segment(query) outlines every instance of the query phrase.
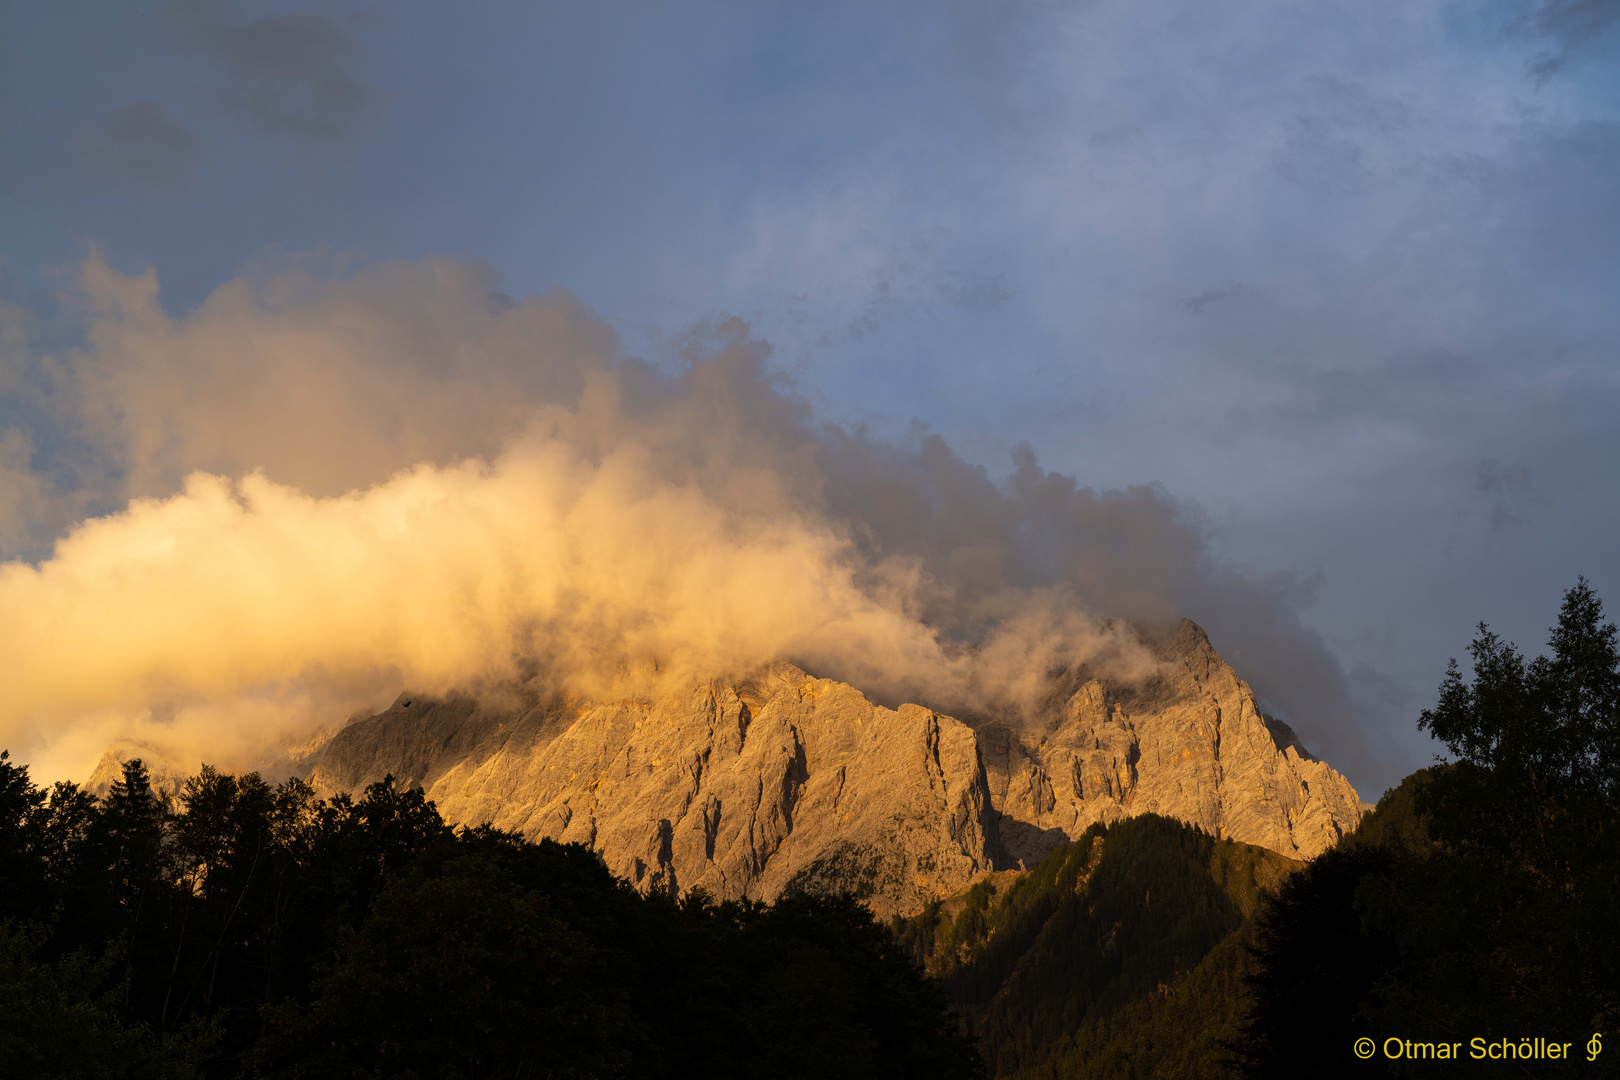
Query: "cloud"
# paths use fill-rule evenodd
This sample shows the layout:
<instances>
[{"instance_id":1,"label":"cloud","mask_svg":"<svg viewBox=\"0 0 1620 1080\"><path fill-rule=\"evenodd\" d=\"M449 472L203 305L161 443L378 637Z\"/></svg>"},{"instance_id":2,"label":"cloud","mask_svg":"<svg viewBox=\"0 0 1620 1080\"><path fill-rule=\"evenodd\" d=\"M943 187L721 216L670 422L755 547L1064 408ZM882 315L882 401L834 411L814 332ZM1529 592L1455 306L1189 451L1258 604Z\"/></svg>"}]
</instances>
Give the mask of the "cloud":
<instances>
[{"instance_id":1,"label":"cloud","mask_svg":"<svg viewBox=\"0 0 1620 1080\"><path fill-rule=\"evenodd\" d=\"M102 123L80 137L78 146L81 163L90 173L114 175L154 187L171 187L187 179L201 160L198 138L187 128L171 117L163 105L154 101L144 100L131 103L115 111Z\"/></svg>"},{"instance_id":2,"label":"cloud","mask_svg":"<svg viewBox=\"0 0 1620 1080\"><path fill-rule=\"evenodd\" d=\"M31 538L29 526L49 513L50 497L46 480L31 469L32 447L26 432L14 427L0 430L0 551L15 551L26 546Z\"/></svg>"},{"instance_id":3,"label":"cloud","mask_svg":"<svg viewBox=\"0 0 1620 1080\"><path fill-rule=\"evenodd\" d=\"M1574 55L1607 33L1620 18L1620 0L1547 0L1537 10L1513 21L1509 30L1529 36L1549 38L1557 43L1557 50L1541 53L1527 65L1531 75L1543 82L1567 66Z\"/></svg>"},{"instance_id":4,"label":"cloud","mask_svg":"<svg viewBox=\"0 0 1620 1080\"><path fill-rule=\"evenodd\" d=\"M1236 297L1242 297L1248 291L1239 285L1219 290L1207 290L1195 296L1182 299L1181 303L1186 311L1195 315L1201 314L1211 306Z\"/></svg>"},{"instance_id":5,"label":"cloud","mask_svg":"<svg viewBox=\"0 0 1620 1080\"><path fill-rule=\"evenodd\" d=\"M256 469L313 494L329 495L370 484L419 461L492 454L525 424L534 402L576 397L587 374L612 362L614 334L564 292L516 305L494 292L495 275L487 266L440 260L384 265L342 280L329 280L334 264L317 259L264 262L221 287L186 319L171 318L162 308L154 269L137 276L120 275L93 252L79 276L78 302L86 311L88 347L59 358L73 372L84 432L100 444L125 496L169 492L195 468L234 476ZM534 342L546 343L539 359Z\"/></svg>"},{"instance_id":6,"label":"cloud","mask_svg":"<svg viewBox=\"0 0 1620 1080\"><path fill-rule=\"evenodd\" d=\"M1524 515L1532 505L1544 505L1549 501L1532 486L1528 470L1524 466L1500 461L1488 456L1477 463L1474 470L1474 491L1487 502L1491 530L1496 532L1526 523Z\"/></svg>"},{"instance_id":7,"label":"cloud","mask_svg":"<svg viewBox=\"0 0 1620 1080\"><path fill-rule=\"evenodd\" d=\"M217 101L251 132L309 145L343 143L357 137L379 120L386 96L360 79L353 71L362 53L357 18L335 18L307 11L236 21L230 0L175 0L164 7L161 15L175 43L185 50L213 61L225 72L225 83L217 92Z\"/></svg>"},{"instance_id":8,"label":"cloud","mask_svg":"<svg viewBox=\"0 0 1620 1080\"><path fill-rule=\"evenodd\" d=\"M1255 657L1256 684L1323 753L1364 754L1353 734L1353 690L1323 644L1297 620L1316 583L1290 575L1261 579L1214 558L1202 513L1153 486L1099 491L1042 468L1026 446L998 480L921 426L896 443L820 421L738 319L693 332L674 373L621 354L613 331L565 294L505 300L487 267L443 260L355 267L313 257L254 268L181 319L163 313L155 272L121 275L93 254L79 277L86 344L48 359L71 375L82 436L104 446L107 486L130 498L120 511L78 523L41 562L0 564L0 652L8 693L0 708L0 740L50 774L80 774L115 737L247 765L267 760L314 727L408 687L430 693L533 678L578 694L631 693L649 681L735 672L780 656L889 700L1032 718L1051 669L1081 663L1129 680L1156 664L1136 634L1197 617L1241 665Z\"/></svg>"}]
</instances>

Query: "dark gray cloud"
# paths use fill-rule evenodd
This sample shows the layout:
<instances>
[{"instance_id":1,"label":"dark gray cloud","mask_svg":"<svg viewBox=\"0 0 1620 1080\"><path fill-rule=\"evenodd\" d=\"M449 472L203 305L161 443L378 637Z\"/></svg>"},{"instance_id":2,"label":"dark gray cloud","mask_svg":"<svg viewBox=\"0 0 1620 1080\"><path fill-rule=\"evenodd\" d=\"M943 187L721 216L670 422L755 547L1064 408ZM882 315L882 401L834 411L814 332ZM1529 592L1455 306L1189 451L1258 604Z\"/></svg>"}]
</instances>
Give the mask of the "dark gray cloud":
<instances>
[{"instance_id":1,"label":"dark gray cloud","mask_svg":"<svg viewBox=\"0 0 1620 1080\"><path fill-rule=\"evenodd\" d=\"M1620 0L1549 0L1535 11L1514 21L1511 27L1513 31L1531 36L1551 39L1556 45L1555 49L1541 53L1528 63L1529 73L1540 81L1544 81L1565 67L1574 55L1608 32L1620 19Z\"/></svg>"},{"instance_id":2,"label":"dark gray cloud","mask_svg":"<svg viewBox=\"0 0 1620 1080\"><path fill-rule=\"evenodd\" d=\"M1525 524L1525 513L1533 506L1545 504L1549 501L1534 488L1527 468L1522 465L1502 462L1491 456L1479 461L1475 466L1474 491L1487 502L1490 527L1494 531Z\"/></svg>"},{"instance_id":3,"label":"dark gray cloud","mask_svg":"<svg viewBox=\"0 0 1620 1080\"><path fill-rule=\"evenodd\" d=\"M1244 295L1245 289L1240 285L1220 290L1207 290L1199 295L1182 299L1182 304L1187 311L1193 314L1201 314L1212 305Z\"/></svg>"},{"instance_id":4,"label":"dark gray cloud","mask_svg":"<svg viewBox=\"0 0 1620 1080\"><path fill-rule=\"evenodd\" d=\"M1390 751L1368 718L1386 713L1401 691L1388 677L1370 669L1346 670L1321 634L1305 625L1302 616L1326 582L1321 572L1257 574L1217 555L1214 526L1199 507L1153 484L1108 491L1040 466L1028 445L1014 451L1011 474L999 480L961 457L944 439L918 423L906 438L890 442L835 426L822 427L819 438L820 485L834 518L848 522L873 565L895 556L913 560L940 588L934 603L917 614L949 639L977 641L994 631L1012 596L1030 590L1059 589L1086 609L1125 618L1151 633L1172 629L1183 615L1202 624L1222 654L1252 681L1263 708L1279 714L1299 731L1309 747L1361 781L1388 776Z\"/></svg>"},{"instance_id":5,"label":"dark gray cloud","mask_svg":"<svg viewBox=\"0 0 1620 1080\"><path fill-rule=\"evenodd\" d=\"M170 187L185 181L202 159L198 137L168 113L161 103L149 99L130 103L114 112L102 123L84 134L79 141L79 157L84 168L99 178L129 179L152 187Z\"/></svg>"},{"instance_id":6,"label":"dark gray cloud","mask_svg":"<svg viewBox=\"0 0 1620 1080\"><path fill-rule=\"evenodd\" d=\"M948 305L971 310L999 310L1007 307L1014 298L1003 275L980 275L957 271L949 271L936 287L940 299Z\"/></svg>"},{"instance_id":7,"label":"dark gray cloud","mask_svg":"<svg viewBox=\"0 0 1620 1080\"><path fill-rule=\"evenodd\" d=\"M354 73L363 49L357 32L365 20L356 17L336 18L307 11L238 21L230 0L175 0L163 9L163 19L174 42L185 50L207 57L223 68L227 79L215 96L228 113L255 133L313 144L339 143L359 136L379 118L386 97Z\"/></svg>"}]
</instances>

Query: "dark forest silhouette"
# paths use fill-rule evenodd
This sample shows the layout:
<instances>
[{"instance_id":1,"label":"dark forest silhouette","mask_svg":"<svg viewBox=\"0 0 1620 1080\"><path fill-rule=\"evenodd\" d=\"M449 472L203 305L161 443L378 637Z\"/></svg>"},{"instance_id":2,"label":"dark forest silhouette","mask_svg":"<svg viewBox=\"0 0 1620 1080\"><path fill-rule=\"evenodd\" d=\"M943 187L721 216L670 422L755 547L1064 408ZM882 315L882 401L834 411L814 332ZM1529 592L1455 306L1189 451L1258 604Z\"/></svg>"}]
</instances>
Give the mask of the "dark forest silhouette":
<instances>
[{"instance_id":1,"label":"dark forest silhouette","mask_svg":"<svg viewBox=\"0 0 1620 1080\"><path fill-rule=\"evenodd\" d=\"M843 1076L979 1076L978 1060L931 985L866 909L848 898L796 895L771 905L643 896L610 875L588 848L522 839L485 828L453 832L419 791L376 783L359 799L318 800L301 780L270 787L254 774L236 778L207 768L189 780L171 810L135 760L100 803L69 783L39 792L22 769L0 759L0 1053L7 1077L286 1077Z\"/></svg>"}]
</instances>

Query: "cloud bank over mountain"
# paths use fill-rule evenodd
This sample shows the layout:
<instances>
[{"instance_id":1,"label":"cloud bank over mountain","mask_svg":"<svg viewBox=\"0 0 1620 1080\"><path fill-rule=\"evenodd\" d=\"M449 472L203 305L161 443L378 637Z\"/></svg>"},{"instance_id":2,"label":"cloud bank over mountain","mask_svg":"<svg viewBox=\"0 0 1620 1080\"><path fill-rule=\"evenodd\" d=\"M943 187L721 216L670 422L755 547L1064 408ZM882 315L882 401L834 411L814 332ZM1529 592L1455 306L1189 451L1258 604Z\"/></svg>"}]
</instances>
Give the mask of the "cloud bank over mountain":
<instances>
[{"instance_id":1,"label":"cloud bank over mountain","mask_svg":"<svg viewBox=\"0 0 1620 1080\"><path fill-rule=\"evenodd\" d=\"M6 459L5 534L35 538L33 558L0 565L0 646L9 692L0 710L0 739L46 776L82 776L111 738L134 738L177 755L249 767L351 710L382 704L402 687L433 693L535 677L579 694L635 692L650 680L728 673L780 656L889 700L918 700L942 709L1029 712L1049 668L1080 662L1132 679L1155 665L1131 627L1164 628L1183 615L1197 619L1316 750L1354 775L1373 755L1356 726L1356 685L1297 616L1313 585L1293 574L1262 579L1212 557L1202 513L1156 486L1101 491L1042 468L1025 447L1000 478L967 463L921 424L895 442L822 421L740 320L697 328L665 365L625 356L613 329L564 292L512 301L485 266L442 259L364 264L338 257L296 257L252 267L184 316L164 312L155 271L120 275L92 252L71 291L82 339L72 347L39 348L21 331L10 339L15 368L51 383L58 424L76 445L72 471L35 475L23 448Z\"/></svg>"}]
</instances>

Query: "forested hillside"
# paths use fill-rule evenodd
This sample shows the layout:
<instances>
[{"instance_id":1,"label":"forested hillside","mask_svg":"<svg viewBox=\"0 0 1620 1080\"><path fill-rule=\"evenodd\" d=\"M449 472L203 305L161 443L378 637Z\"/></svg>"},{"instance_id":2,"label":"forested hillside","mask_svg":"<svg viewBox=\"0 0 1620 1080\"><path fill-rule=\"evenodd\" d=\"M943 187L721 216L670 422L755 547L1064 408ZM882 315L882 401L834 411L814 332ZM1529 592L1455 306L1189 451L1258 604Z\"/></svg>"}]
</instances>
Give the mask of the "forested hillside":
<instances>
[{"instance_id":1,"label":"forested hillside","mask_svg":"<svg viewBox=\"0 0 1620 1080\"><path fill-rule=\"evenodd\" d=\"M1060 845L1027 875L983 881L965 894L895 924L897 932L914 957L945 984L968 1030L980 1039L980 1052L999 1077L1224 1076L1223 1039L1234 1037L1240 1013L1239 981L1247 958L1242 945L1264 889L1275 885L1298 864L1266 850L1214 838L1189 825L1146 814L1110 826L1094 825L1077 843Z\"/></svg>"}]
</instances>

